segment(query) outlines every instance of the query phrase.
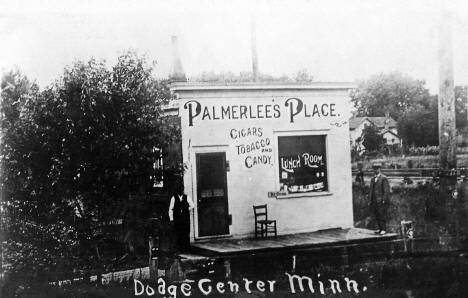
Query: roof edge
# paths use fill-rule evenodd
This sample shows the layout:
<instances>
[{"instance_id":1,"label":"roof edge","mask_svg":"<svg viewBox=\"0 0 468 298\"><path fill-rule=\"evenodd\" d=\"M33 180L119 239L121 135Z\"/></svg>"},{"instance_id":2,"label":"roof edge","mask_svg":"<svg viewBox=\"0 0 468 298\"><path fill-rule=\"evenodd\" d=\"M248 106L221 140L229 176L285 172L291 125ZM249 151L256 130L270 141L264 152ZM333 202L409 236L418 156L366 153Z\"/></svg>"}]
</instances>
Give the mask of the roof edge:
<instances>
[{"instance_id":1,"label":"roof edge","mask_svg":"<svg viewBox=\"0 0 468 298\"><path fill-rule=\"evenodd\" d=\"M348 90L356 88L356 84L349 82L323 82L301 83L208 83L192 82L184 83L178 82L170 84L170 90L175 92L182 91L205 91L220 90L231 91L254 90Z\"/></svg>"}]
</instances>

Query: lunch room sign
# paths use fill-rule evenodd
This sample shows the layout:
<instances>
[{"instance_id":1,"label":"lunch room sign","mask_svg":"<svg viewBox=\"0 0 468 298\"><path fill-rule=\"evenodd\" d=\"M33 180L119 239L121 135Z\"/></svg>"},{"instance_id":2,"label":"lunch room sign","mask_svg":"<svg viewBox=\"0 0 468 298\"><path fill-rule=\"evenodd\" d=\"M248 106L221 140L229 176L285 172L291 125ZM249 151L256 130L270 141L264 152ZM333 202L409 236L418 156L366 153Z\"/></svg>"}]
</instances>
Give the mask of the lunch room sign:
<instances>
[{"instance_id":1,"label":"lunch room sign","mask_svg":"<svg viewBox=\"0 0 468 298\"><path fill-rule=\"evenodd\" d=\"M328 191L327 175L326 154L325 141L326 135L307 135L305 136L282 136L278 138L279 174L280 188L282 192L291 193L299 193L323 191Z\"/></svg>"}]
</instances>

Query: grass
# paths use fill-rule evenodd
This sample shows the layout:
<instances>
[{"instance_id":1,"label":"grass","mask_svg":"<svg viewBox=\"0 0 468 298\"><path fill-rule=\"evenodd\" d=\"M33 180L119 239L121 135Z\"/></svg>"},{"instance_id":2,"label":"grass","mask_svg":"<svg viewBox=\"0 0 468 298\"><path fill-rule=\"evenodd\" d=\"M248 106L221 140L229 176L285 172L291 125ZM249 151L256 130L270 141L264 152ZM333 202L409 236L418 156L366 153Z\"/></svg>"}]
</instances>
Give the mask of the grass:
<instances>
[{"instance_id":1,"label":"grass","mask_svg":"<svg viewBox=\"0 0 468 298\"><path fill-rule=\"evenodd\" d=\"M307 265L303 262L298 262L298 273L316 276L316 273L327 274L333 277L338 277L343 274L366 284L370 291L360 296L365 297L404 297L406 289L411 289L420 297L462 297L468 290L468 283L464 282L468 276L468 257L461 253L457 258L443 258L436 260L434 258L394 260L388 260L384 263L377 263L361 264L356 267L317 268L311 265ZM400 226L401 220L413 220L416 224L415 237L423 238L439 239L452 231L457 212L447 208L440 202L443 197L436 185L427 184L410 187L403 185L393 187L388 215L390 231L397 232ZM25 283L24 280L18 283L12 282L3 285L0 293L0 297L135 297L133 291L133 280L121 283L114 282L107 285L95 285L88 283L78 283L63 287L53 287L43 284ZM367 197L369 190L368 186L353 185L353 198L355 225L362 228L375 229L375 224ZM270 257L264 265L256 256L255 275L260 277L259 268L279 279L290 266L291 259L280 260L276 259L272 263ZM287 291L280 289L273 295L266 295L266 297L310 297L306 295L292 295ZM240 266L238 274L246 274L247 266ZM225 297L246 297L244 292L242 295L225 295ZM468 222L461 222L461 226L468 227ZM191 297L203 297L198 292ZM350 297L354 295L337 295L341 297ZM268 264L277 264L278 266L268 267ZM333 294L323 297L335 297ZM179 292L177 297L183 297ZM467 202L468 198L462 198Z\"/></svg>"},{"instance_id":2,"label":"grass","mask_svg":"<svg viewBox=\"0 0 468 298\"><path fill-rule=\"evenodd\" d=\"M439 159L438 155L421 155L419 156L388 156L381 158L368 159L364 161L353 162L352 165L353 168L357 168L357 163L362 163L365 169L370 169L373 163L382 163L384 168L391 168L393 164L403 169L408 168L408 162L412 163L413 168L439 168ZM468 154L464 153L462 154L457 154L457 164L460 168L464 167L468 167Z\"/></svg>"},{"instance_id":3,"label":"grass","mask_svg":"<svg viewBox=\"0 0 468 298\"><path fill-rule=\"evenodd\" d=\"M466 238L468 235L468 197L464 197L460 196L457 200L456 204L451 195L442 193L437 185L428 183L419 185L397 185L393 186L387 216L387 222L388 230L392 232L399 232L401 221L406 220L412 220L415 224L415 238L435 239L439 243L441 238L454 237ZM355 226L361 228L376 229L376 225L373 214L370 208L367 196L370 187L366 186L353 185L353 201ZM452 242L446 244L448 248L458 245ZM427 248L431 250L440 248L440 246Z\"/></svg>"}]
</instances>

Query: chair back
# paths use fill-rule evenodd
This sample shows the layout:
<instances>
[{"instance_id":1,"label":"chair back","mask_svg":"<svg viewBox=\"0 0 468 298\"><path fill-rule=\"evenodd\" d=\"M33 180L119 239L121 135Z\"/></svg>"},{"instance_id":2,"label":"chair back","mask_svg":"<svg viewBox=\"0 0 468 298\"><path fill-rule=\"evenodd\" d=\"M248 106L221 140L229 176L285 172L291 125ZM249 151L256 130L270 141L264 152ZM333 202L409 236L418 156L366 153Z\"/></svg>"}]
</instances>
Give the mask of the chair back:
<instances>
[{"instance_id":1,"label":"chair back","mask_svg":"<svg viewBox=\"0 0 468 298\"><path fill-rule=\"evenodd\" d=\"M262 220L266 220L268 219L267 212L267 205L265 204L261 205L259 205L253 206L255 218L255 221Z\"/></svg>"}]
</instances>

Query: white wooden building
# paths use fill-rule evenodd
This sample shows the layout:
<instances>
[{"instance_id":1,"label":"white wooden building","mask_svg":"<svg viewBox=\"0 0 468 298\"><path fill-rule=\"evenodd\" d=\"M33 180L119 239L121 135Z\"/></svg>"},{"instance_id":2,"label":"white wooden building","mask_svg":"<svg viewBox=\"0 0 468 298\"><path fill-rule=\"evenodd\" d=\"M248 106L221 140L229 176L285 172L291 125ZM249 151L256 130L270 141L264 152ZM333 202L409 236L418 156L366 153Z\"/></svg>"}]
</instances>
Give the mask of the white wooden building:
<instances>
[{"instance_id":1,"label":"white wooden building","mask_svg":"<svg viewBox=\"0 0 468 298\"><path fill-rule=\"evenodd\" d=\"M248 237L254 234L254 220L253 205L267 204L269 218L277 220L279 235L314 231L322 229L353 226L349 129L349 105L348 90L354 86L346 83L314 83L306 85L278 85L262 84L216 85L185 83L172 84L171 90L176 94L181 122L183 160L186 170L184 174L185 192L192 197L195 205L192 221L191 236L192 240L224 236Z\"/></svg>"}]
</instances>

